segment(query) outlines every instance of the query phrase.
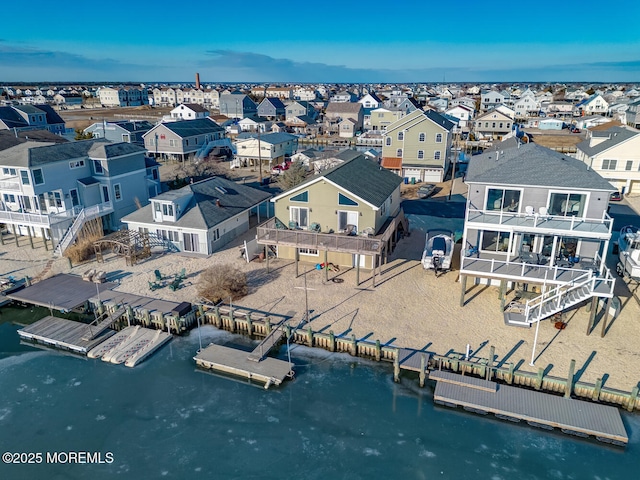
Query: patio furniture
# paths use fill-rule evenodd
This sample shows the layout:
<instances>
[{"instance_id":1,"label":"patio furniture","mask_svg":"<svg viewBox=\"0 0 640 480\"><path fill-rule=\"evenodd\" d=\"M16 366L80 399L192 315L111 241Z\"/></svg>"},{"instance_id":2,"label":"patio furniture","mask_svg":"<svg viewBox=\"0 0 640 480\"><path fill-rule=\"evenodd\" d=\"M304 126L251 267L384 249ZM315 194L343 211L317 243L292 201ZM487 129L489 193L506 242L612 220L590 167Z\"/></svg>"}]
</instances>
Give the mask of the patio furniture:
<instances>
[{"instance_id":1,"label":"patio furniture","mask_svg":"<svg viewBox=\"0 0 640 480\"><path fill-rule=\"evenodd\" d=\"M156 280L157 281L159 282L163 280L163 277L161 273L157 268L154 272L154 273Z\"/></svg>"},{"instance_id":2,"label":"patio furniture","mask_svg":"<svg viewBox=\"0 0 640 480\"><path fill-rule=\"evenodd\" d=\"M157 282L148 281L149 287L150 290L153 291L157 289L162 288L163 285L162 285Z\"/></svg>"},{"instance_id":3,"label":"patio furniture","mask_svg":"<svg viewBox=\"0 0 640 480\"><path fill-rule=\"evenodd\" d=\"M180 288L181 288L181 283L184 277L176 276L176 278L171 282L169 286L170 290L174 291Z\"/></svg>"}]
</instances>

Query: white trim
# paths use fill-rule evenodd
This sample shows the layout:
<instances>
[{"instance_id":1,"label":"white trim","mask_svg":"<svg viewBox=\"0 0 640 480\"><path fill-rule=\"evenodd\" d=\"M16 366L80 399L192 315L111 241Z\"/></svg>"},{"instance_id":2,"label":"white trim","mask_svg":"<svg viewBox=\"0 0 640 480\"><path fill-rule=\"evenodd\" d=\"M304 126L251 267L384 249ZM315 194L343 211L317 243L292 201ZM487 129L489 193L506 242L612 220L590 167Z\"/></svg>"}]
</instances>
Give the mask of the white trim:
<instances>
[{"instance_id":1,"label":"white trim","mask_svg":"<svg viewBox=\"0 0 640 480\"><path fill-rule=\"evenodd\" d=\"M310 186L322 180L327 182L335 187L340 191L345 192L352 197L369 206L375 211L379 210L379 206L376 206L356 195L323 176L322 176L300 185L277 196L270 199L271 202L273 203L292 194ZM392 192L390 195L394 194Z\"/></svg>"}]
</instances>

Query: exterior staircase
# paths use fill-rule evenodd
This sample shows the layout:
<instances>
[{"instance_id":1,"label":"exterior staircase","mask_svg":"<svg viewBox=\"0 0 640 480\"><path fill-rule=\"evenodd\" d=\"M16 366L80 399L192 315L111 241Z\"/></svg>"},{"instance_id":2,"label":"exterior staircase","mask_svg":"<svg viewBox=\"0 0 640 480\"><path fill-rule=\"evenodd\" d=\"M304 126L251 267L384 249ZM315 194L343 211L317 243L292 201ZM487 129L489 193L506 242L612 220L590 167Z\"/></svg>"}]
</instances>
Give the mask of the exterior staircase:
<instances>
[{"instance_id":1,"label":"exterior staircase","mask_svg":"<svg viewBox=\"0 0 640 480\"><path fill-rule=\"evenodd\" d=\"M613 297L614 279L607 269L603 276L590 271L568 283L556 287L542 294L527 301L520 312L505 312L505 322L509 325L528 327L555 314L567 309L593 297Z\"/></svg>"},{"instance_id":2,"label":"exterior staircase","mask_svg":"<svg viewBox=\"0 0 640 480\"><path fill-rule=\"evenodd\" d=\"M113 206L111 202L108 202L87 207L81 210L56 246L54 254L59 256L63 254L66 249L71 245L86 222L113 212Z\"/></svg>"}]
</instances>

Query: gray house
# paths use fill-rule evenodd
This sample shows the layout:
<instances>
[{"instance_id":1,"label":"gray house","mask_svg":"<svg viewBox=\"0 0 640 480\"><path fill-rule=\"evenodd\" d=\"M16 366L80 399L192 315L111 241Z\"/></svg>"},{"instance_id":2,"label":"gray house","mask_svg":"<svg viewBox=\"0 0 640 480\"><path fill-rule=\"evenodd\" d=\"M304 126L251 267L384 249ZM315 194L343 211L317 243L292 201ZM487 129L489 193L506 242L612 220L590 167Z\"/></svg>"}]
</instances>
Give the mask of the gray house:
<instances>
[{"instance_id":1,"label":"gray house","mask_svg":"<svg viewBox=\"0 0 640 480\"><path fill-rule=\"evenodd\" d=\"M186 186L180 189L166 192L151 199L151 204L132 213L123 219L129 230L145 232L171 242L182 251L208 255L219 249L249 229L249 219L253 209L257 211L260 204L268 201L271 195L267 192L218 177L213 177Z\"/></svg>"},{"instance_id":2,"label":"gray house","mask_svg":"<svg viewBox=\"0 0 640 480\"><path fill-rule=\"evenodd\" d=\"M129 121L125 120L113 122L101 122L95 123L84 129L83 133L92 133L94 138L105 138L112 142L119 142L134 143L144 147L144 142L143 135L154 127L149 121Z\"/></svg>"},{"instance_id":3,"label":"gray house","mask_svg":"<svg viewBox=\"0 0 640 480\"><path fill-rule=\"evenodd\" d=\"M232 93L228 94L220 94L220 106L219 110L221 114L226 116L227 118L240 119L244 118L244 117L257 114L257 105L247 95L240 93Z\"/></svg>"},{"instance_id":4,"label":"gray house","mask_svg":"<svg viewBox=\"0 0 640 480\"><path fill-rule=\"evenodd\" d=\"M59 144L23 143L0 152L0 197L0 223L4 223L21 235L50 237L60 253L70 245L85 222L95 218L102 218L103 227L107 230L119 228L121 218L136 209L139 205L148 203L148 183L144 148L128 143L111 143L102 139Z\"/></svg>"},{"instance_id":5,"label":"gray house","mask_svg":"<svg viewBox=\"0 0 640 480\"><path fill-rule=\"evenodd\" d=\"M467 277L475 278L477 283L499 284L503 290L508 286L527 289L536 299L525 303L519 311L505 318L510 324L527 326L586 300L613 297L614 279L604 263L612 233L613 220L607 214L610 193L615 190L608 181L578 160L532 143L521 145L511 138L495 151L472 157L466 176L468 191L460 271L463 304ZM542 292L545 296L535 297Z\"/></svg>"},{"instance_id":6,"label":"gray house","mask_svg":"<svg viewBox=\"0 0 640 480\"><path fill-rule=\"evenodd\" d=\"M264 99L257 107L257 112L258 116L267 118L272 119L279 119L284 118L286 110L285 106L279 98L273 98L269 97Z\"/></svg>"},{"instance_id":7,"label":"gray house","mask_svg":"<svg viewBox=\"0 0 640 480\"><path fill-rule=\"evenodd\" d=\"M66 129L64 121L53 109L50 105L38 105L37 107L32 105L12 105L14 106L0 107L0 130L7 129L18 131L38 130L45 129L57 134L64 134Z\"/></svg>"},{"instance_id":8,"label":"gray house","mask_svg":"<svg viewBox=\"0 0 640 480\"><path fill-rule=\"evenodd\" d=\"M209 118L204 119L188 120L163 123L157 125L143 135L145 146L150 156L155 158L180 160L184 161L195 157L200 152L205 150L210 142L220 140L226 137L225 129Z\"/></svg>"}]
</instances>

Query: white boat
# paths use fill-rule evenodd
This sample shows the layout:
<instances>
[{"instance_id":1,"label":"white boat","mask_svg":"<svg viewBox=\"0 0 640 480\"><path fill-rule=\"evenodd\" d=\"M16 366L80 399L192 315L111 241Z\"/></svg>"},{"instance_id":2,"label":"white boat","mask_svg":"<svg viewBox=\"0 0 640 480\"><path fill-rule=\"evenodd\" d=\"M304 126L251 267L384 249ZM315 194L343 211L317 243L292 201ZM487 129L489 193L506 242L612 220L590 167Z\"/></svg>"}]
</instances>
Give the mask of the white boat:
<instances>
[{"instance_id":1,"label":"white boat","mask_svg":"<svg viewBox=\"0 0 640 480\"><path fill-rule=\"evenodd\" d=\"M640 278L640 232L638 227L629 225L622 228L620 234L618 242L619 252L619 262L617 266L617 271L620 276L629 276L635 278Z\"/></svg>"},{"instance_id":2,"label":"white boat","mask_svg":"<svg viewBox=\"0 0 640 480\"><path fill-rule=\"evenodd\" d=\"M114 351L114 350L125 342L131 339L135 335L139 329L139 325L135 327L128 327L118 333L95 347L87 354L88 358L100 358Z\"/></svg>"},{"instance_id":3,"label":"white boat","mask_svg":"<svg viewBox=\"0 0 640 480\"><path fill-rule=\"evenodd\" d=\"M425 247L422 257L422 264L425 269L433 269L436 273L439 271L446 271L450 269L454 248L454 241L452 236L443 233L437 234L433 234L427 231Z\"/></svg>"}]
</instances>

